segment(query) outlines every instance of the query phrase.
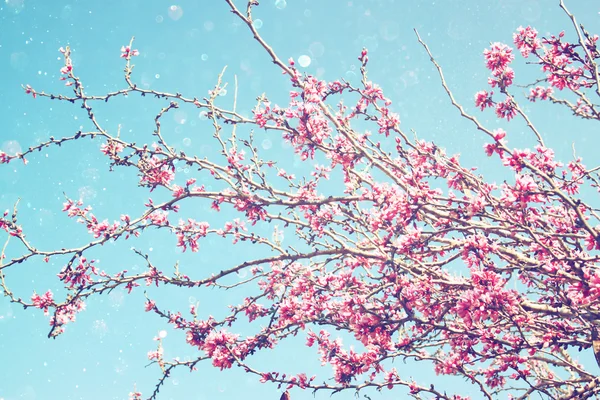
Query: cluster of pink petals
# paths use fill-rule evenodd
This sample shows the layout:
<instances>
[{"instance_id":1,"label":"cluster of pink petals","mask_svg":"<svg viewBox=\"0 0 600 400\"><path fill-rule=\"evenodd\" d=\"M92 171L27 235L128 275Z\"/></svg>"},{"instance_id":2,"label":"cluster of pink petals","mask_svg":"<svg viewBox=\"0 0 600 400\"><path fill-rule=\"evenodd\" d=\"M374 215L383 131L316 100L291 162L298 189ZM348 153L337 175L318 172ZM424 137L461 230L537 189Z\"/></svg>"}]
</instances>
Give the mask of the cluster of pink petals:
<instances>
[{"instance_id":1,"label":"cluster of pink petals","mask_svg":"<svg viewBox=\"0 0 600 400\"><path fill-rule=\"evenodd\" d=\"M65 325L71 322L75 322L77 314L82 311L86 309L85 303L80 299L76 299L71 302L65 305L60 306L56 308L54 315L50 319L50 324L54 329L54 336L64 332L64 325Z\"/></svg>"},{"instance_id":2,"label":"cluster of pink petals","mask_svg":"<svg viewBox=\"0 0 600 400\"><path fill-rule=\"evenodd\" d=\"M57 275L61 281L73 288L75 287L82 288L93 282L92 275L98 275L98 270L94 264L95 260L88 261L85 257L79 257L77 260L66 267Z\"/></svg>"},{"instance_id":3,"label":"cluster of pink petals","mask_svg":"<svg viewBox=\"0 0 600 400\"><path fill-rule=\"evenodd\" d=\"M274 219L270 202L284 210L277 217L296 228L296 234L308 244L306 250L270 255L252 265L244 264L221 275L248 267L259 294L247 297L220 322L210 316L202 319L193 303L189 319L178 312L161 312L153 300L146 300L143 310L156 312L184 333L188 344L203 352L220 370L231 368L259 350L274 348L280 340L305 329L308 347L314 347L324 365L331 367L336 389L380 380L380 387L405 385L414 396L425 390L386 362L401 357L432 360L436 374L478 376L491 388L504 388L509 380L527 380L535 371L537 349L551 348L554 352L577 325L571 321L549 324L548 314L525 311L522 295L507 284L514 274L538 296L540 307L589 306L600 299L600 275L589 252L600 250L600 237L585 226L593 211L559 193L576 194L589 174L578 159L563 170L553 151L541 145L531 149L507 149L505 130L488 131L494 143L485 145L485 154L498 156L515 178L498 186L483 181L459 164L459 156L446 156L434 143L418 140L408 143L399 130L400 120L380 87L364 79L362 90L338 81L328 83L313 76L299 74L292 59L288 70L293 87L287 107L273 106L264 99L254 111L254 123L263 128L285 128L283 137L304 160L317 160L304 181L276 166L277 180L292 188L284 193L268 185L255 184L257 158L234 146L222 149L226 163L209 171L221 181L238 180L230 188L207 193L190 178L183 186L175 185L174 158L158 146L138 151L141 184L152 189L162 185L172 197L162 207L149 200L149 211L137 220L123 214L120 222L99 221L81 201L66 200L63 210L71 217L78 217L100 245L140 223L174 232L178 247L198 253L201 239L213 234L239 241L266 242L257 232ZM524 57L539 56L551 87L530 89L530 100L551 98L554 88L582 88L584 67L572 67L574 46L562 42L562 35L541 42L530 27L518 29L513 41ZM78 255L57 276L71 292L95 286L94 276L123 285L130 293L144 278L147 286L166 282L179 286L216 286L217 278L194 282L184 275L169 276L151 265L143 275L127 276L125 270L111 277L96 269L95 262ZM495 42L484 53L491 88L506 96L502 101L493 101L493 91L478 91L474 102L479 109L494 108L497 116L510 121L521 110L507 91L514 79L512 48ZM188 197L206 197L216 212L222 207L239 215L211 230L210 223L189 218L172 227L168 217L176 202ZM30 297L33 305L46 313L55 308L51 323L58 333L86 307L79 297L62 305L54 303L52 291ZM350 128L351 120L366 117L397 151L382 151L381 144ZM262 379L307 389L315 379L303 373L291 376L272 372L260 374ZM115 164L129 159L118 154L135 146L110 138L100 149ZM347 90L360 97L353 105L338 104L334 111L325 102ZM331 176L343 180L344 199L322 194ZM240 318L259 331L245 338L228 331ZM317 333L310 328L323 325L346 331L358 350L323 329ZM146 355L164 368L162 341L157 348ZM520 332L534 321L548 331L534 334ZM21 235L9 219L0 218L0 228ZM455 261L468 272L465 277L451 274ZM127 59L140 53L124 46L120 56ZM578 116L592 111L585 102L577 104ZM363 67L369 62L366 49L358 56ZM60 72L74 80L69 62ZM356 170L362 165L375 168L375 173ZM129 399L137 400L142 394L133 391ZM0 152L0 163L11 158ZM257 231L247 233L251 223ZM527 344L529 336L539 341Z\"/></svg>"},{"instance_id":4,"label":"cluster of pink petals","mask_svg":"<svg viewBox=\"0 0 600 400\"><path fill-rule=\"evenodd\" d=\"M524 58L528 58L532 52L537 52L542 46L540 41L537 37L538 33L533 27L528 26L524 28L519 26L516 33L513 34L513 41L517 48L521 53Z\"/></svg>"},{"instance_id":5,"label":"cluster of pink petals","mask_svg":"<svg viewBox=\"0 0 600 400\"><path fill-rule=\"evenodd\" d=\"M123 152L124 148L123 144L114 140L110 140L105 143L101 145L101 151L106 155L112 158L116 157L118 153Z\"/></svg>"},{"instance_id":6,"label":"cluster of pink petals","mask_svg":"<svg viewBox=\"0 0 600 400\"><path fill-rule=\"evenodd\" d=\"M133 56L137 56L139 55L139 51L134 49L133 51L130 47L131 46L122 46L121 49L121 58L129 58Z\"/></svg>"},{"instance_id":7,"label":"cluster of pink petals","mask_svg":"<svg viewBox=\"0 0 600 400\"><path fill-rule=\"evenodd\" d=\"M142 400L142 393L138 391L134 391L136 392L130 392L129 395L129 399L127 400Z\"/></svg>"},{"instance_id":8,"label":"cluster of pink petals","mask_svg":"<svg viewBox=\"0 0 600 400\"><path fill-rule=\"evenodd\" d=\"M207 235L210 225L206 222L198 222L190 218L185 221L180 221L178 226L175 229L175 233L178 241L177 246L182 248L184 252L189 245L192 252L198 252L199 249L198 240Z\"/></svg>"},{"instance_id":9,"label":"cluster of pink petals","mask_svg":"<svg viewBox=\"0 0 600 400\"><path fill-rule=\"evenodd\" d=\"M49 307L54 305L53 293L49 290L42 295L35 293L32 295L31 300L35 307L43 310L44 314L48 315L48 311Z\"/></svg>"},{"instance_id":10,"label":"cluster of pink petals","mask_svg":"<svg viewBox=\"0 0 600 400\"><path fill-rule=\"evenodd\" d=\"M152 190L158 186L168 186L173 180L175 178L174 167L169 165L163 160L155 156L145 160L143 166L140 170L142 174L141 183L145 185L150 186Z\"/></svg>"}]
</instances>

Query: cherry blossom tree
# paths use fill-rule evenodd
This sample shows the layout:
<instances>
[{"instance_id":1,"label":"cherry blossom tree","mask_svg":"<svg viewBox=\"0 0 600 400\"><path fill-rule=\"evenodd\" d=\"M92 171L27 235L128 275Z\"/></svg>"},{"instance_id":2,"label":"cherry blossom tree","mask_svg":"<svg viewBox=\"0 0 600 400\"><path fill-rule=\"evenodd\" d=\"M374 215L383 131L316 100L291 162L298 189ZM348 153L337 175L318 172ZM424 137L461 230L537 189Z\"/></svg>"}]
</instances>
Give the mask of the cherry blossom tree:
<instances>
[{"instance_id":1,"label":"cherry blossom tree","mask_svg":"<svg viewBox=\"0 0 600 400\"><path fill-rule=\"evenodd\" d=\"M466 399L459 386L415 381L397 360L433 368L438 375L459 376L476 390L479 398L588 398L600 394L600 380L593 365L585 367L578 359L577 352L600 355L597 327L600 310L600 215L580 192L600 189L599 167L586 167L581 158L558 161L522 105L532 101L536 107L567 107L576 118L600 121L599 38L582 27L561 1L560 6L571 22L572 43L564 33L542 38L533 27L518 28L511 44L493 43L482 54L489 72L488 89L475 93L475 106L508 121L522 119L531 133L532 150L509 147L510 131L485 126L455 100L438 62L417 32L415 36L431 59L451 103L488 141L482 150L506 171L507 180L499 184L489 181L431 142L411 136L400 127L400 118L383 89L367 78L368 49L359 52L361 79L359 87L343 80L326 82L299 71L293 59L284 62L256 30L252 14L259 2L251 0L244 9L225 1L279 70L290 79L289 104L274 104L261 95L250 119L236 111L237 91L231 108L222 106L219 96L228 85L223 72L206 97L144 89L136 83L133 62L139 54L132 40L121 49L126 87L103 95L89 95L72 64L70 47L60 49L64 63L61 80L72 89L72 95L53 95L26 85L24 91L39 101L50 99L83 107L94 129L44 141L15 156L0 152L0 164L22 161L45 148L88 138L99 141L110 168L136 170L139 185L155 196L170 194L166 201L148 201L141 215L123 215L112 224L81 201L67 196L62 211L89 231L90 239L84 247L41 249L29 241L18 223L17 205L0 218L0 228L7 232L0 265L0 276L4 293L13 303L41 309L49 318L49 337L57 338L85 307L86 299L115 290L143 291L145 286L226 290L241 285L246 293L224 318L202 317L194 304L186 311L168 310L148 295L144 309L185 333L187 344L197 350L197 358L184 361L165 357L161 337L147 357L160 370L160 381L143 396L154 400L175 368L195 370L207 362L222 370L238 366L262 382L274 383L284 390L359 391L366 388L402 390L413 398ZM265 256L208 272L203 278L193 278L177 268L155 264L149 255L132 248L145 262L144 272L104 271L86 254L109 242L132 240L152 229L169 232L182 252L206 252L199 245L210 237L229 238L232 251L244 242L266 249ZM155 99L160 106L150 144L138 144L104 126L96 116L96 104L135 94ZM213 124L213 139L223 155L215 159L186 153L170 144L161 128L162 117L181 107L202 109ZM308 371L299 374L255 368L252 357L298 335L332 373L325 381ZM64 256L69 258L57 275L65 290L59 295L42 288L24 297L12 292L4 276L33 258L50 259ZM262 157L247 126L279 134L312 171L299 177ZM517 53L542 69L539 80L528 86L527 99L514 89L515 72L510 66ZM236 215L217 227L198 217L178 219L179 207L200 201L209 202L214 213ZM176 163L190 166L214 181L215 190L177 173ZM6 248L16 241L25 249L19 257L5 258ZM228 278L246 270L249 278L233 284ZM372 131L354 128L366 122ZM136 388L129 398L142 399Z\"/></svg>"}]
</instances>

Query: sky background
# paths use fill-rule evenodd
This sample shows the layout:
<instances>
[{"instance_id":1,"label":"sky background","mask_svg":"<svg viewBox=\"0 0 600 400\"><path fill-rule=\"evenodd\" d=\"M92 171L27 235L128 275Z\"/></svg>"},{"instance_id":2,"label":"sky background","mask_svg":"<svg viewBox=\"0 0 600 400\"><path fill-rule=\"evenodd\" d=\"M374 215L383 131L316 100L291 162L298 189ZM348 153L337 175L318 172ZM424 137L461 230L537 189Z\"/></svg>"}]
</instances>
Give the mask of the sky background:
<instances>
[{"instance_id":1,"label":"sky background","mask_svg":"<svg viewBox=\"0 0 600 400\"><path fill-rule=\"evenodd\" d=\"M249 117L257 96L264 93L275 103L286 105L290 86L246 28L230 13L224 0L193 0L173 2L153 0L54 1L5 0L0 3L0 150L12 154L54 136L61 137L92 128L79 106L24 95L21 85L30 84L38 91L71 94L59 79L63 63L58 47L71 45L74 69L89 93L100 94L125 87L120 47L136 36L134 47L142 54L135 60L134 81L144 87L202 98L212 88L221 69L228 66L225 78L233 88L233 75L239 80L238 110ZM445 71L446 80L458 101L490 128L505 127L511 147L534 147L534 136L518 121L507 124L496 119L492 111L481 113L473 106L473 94L488 87L482 52L492 41L511 43L515 28L532 24L542 35L564 31L573 39L571 22L554 1L421 1L263 0L254 13L256 28L282 59L311 60L301 70L326 80L345 79L358 84L358 56L363 46L369 48L369 78L381 85L401 118L401 128L446 149L448 154L460 153L463 165L476 166L487 179L498 182L513 178L495 159L488 159L481 148L487 140L449 104L436 72L412 31L416 27ZM156 347L153 337L165 329L165 357L193 357L198 353L184 342L183 333L174 331L155 315L144 313L143 287L129 295L120 290L89 301L87 308L58 340L47 340L48 320L40 310L25 310L0 297L0 400L125 399L135 385L147 396L161 374L156 366L147 367L146 353ZM99 150L102 140L76 142L31 155L27 167L18 162L0 166L0 210L9 209L20 198L20 222L29 239L40 249L80 246L90 238L84 227L62 214L63 193L91 205L99 219L116 220L121 213L139 214L150 194L137 186L138 178L131 170L108 171L107 159ZM144 262L129 250L132 245L150 255L153 262L168 271L179 259L183 271L196 279L260 254L260 250L211 239L195 254L181 254L172 235L152 231L136 241L106 245L89 253L108 271L142 271ZM205 362L195 372L177 371L161 392L161 399L278 399L280 390L236 369L220 372ZM569 112L553 105L522 103L558 159L569 161L573 144L587 166L598 165L598 129L592 123L575 120ZM98 107L97 116L106 129L114 133L120 123L123 137L141 143L152 143L153 116L166 104L165 100L121 98ZM197 109L188 106L166 116L164 127L174 145L189 154L217 155L210 124ZM201 315L225 315L227 304L239 304L244 291L147 290L161 306L183 312L199 301ZM37 260L7 270L7 283L17 296L28 299L33 291L62 293L56 279L64 261L57 258L47 265ZM316 352L303 346L303 337L256 359L256 365L296 372L319 370ZM277 135L256 131L256 140L265 157L279 160L288 172L301 176L307 169ZM567 1L567 5L590 32L600 32L600 6L593 0ZM539 71L517 55L515 83L526 84L540 76ZM402 369L401 362L396 363L402 376L412 376L420 382L443 382L426 366ZM183 213L212 223L231 216L213 216L207 203L190 205ZM367 393L374 399L399 398L400 390ZM311 399L312 393L293 390L292 400ZM180 166L179 177L206 179ZM12 241L7 253L9 258L22 250ZM232 106L231 90L218 104ZM339 399L355 398L352 392L335 395ZM314 398L330 398L324 391ZM158 190L152 198L165 198Z\"/></svg>"}]
</instances>

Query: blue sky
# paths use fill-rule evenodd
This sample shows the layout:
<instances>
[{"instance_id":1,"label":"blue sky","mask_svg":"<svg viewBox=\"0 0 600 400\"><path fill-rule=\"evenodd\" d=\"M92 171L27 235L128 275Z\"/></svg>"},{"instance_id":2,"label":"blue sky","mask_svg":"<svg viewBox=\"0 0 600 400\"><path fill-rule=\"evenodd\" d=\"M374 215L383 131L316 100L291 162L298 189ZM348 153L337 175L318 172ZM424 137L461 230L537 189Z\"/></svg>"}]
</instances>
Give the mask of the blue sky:
<instances>
[{"instance_id":1,"label":"blue sky","mask_svg":"<svg viewBox=\"0 0 600 400\"><path fill-rule=\"evenodd\" d=\"M135 61L134 80L145 87L203 98L212 87L225 64L231 88L236 74L239 82L238 111L249 115L257 96L265 93L273 102L285 105L290 86L247 30L229 11L225 1L213 0L167 2L155 0L56 1L6 0L0 3L0 149L8 153L23 150L50 137L70 136L80 128L91 129L83 111L74 105L24 95L21 85L29 84L39 91L69 94L59 79L62 62L58 47L70 45L75 69L89 93L101 94L125 86L119 48L135 36L135 46L142 53ZM434 68L412 32L416 28L444 69L447 82L458 100L490 128L507 128L509 143L516 147L534 147L535 141L519 121L507 125L490 112L481 114L473 106L473 93L486 88L487 75L481 51L493 41L510 42L515 28L531 24L542 34L571 30L570 22L558 6L558 1L376 1L263 0L255 12L259 31L282 59L310 57L310 64L301 69L328 81L343 78L357 83L361 47L369 47L369 78L381 85L401 118L403 128L446 148L449 154L460 153L464 165L478 166L483 175L498 182L512 178L482 152L485 139L451 107ZM47 340L48 322L39 310L23 310L0 297L0 400L66 399L124 399L135 385L147 396L159 376L159 369L147 366L146 353L155 347L154 336L166 329L166 357L194 357L194 350L156 316L143 313L142 290L129 295L119 290L90 301L87 309L59 340ZM13 163L0 167L0 211L11 207L20 197L20 221L30 240L43 249L78 246L89 237L84 228L61 213L63 193L92 205L96 214L112 221L124 212L139 213L150 194L137 186L137 177L129 170L108 171L107 159L99 152L100 141L85 141L45 150L29 157L29 166ZM165 387L161 399L193 399L278 398L279 390L235 369L221 372L204 362L194 374L179 370ZM597 164L598 130L591 123L575 121L568 112L550 104L526 104L532 119L561 160L570 159L572 142L588 166ZM210 241L196 254L181 254L172 236L153 232L134 243L160 265L172 266L177 260L197 277L247 257L254 249L230 248L228 242ZM114 132L118 124L130 140L152 143L153 116L166 104L162 100L120 99L98 107L98 119ZM212 156L217 153L209 123L194 108L182 108L171 115L166 127L172 131L174 144L189 153ZM59 259L47 265L36 260L7 270L7 283L18 297L29 298L34 289L41 293L50 288L61 293L55 276L62 266ZM185 311L190 303L200 302L202 313L223 315L227 304L238 303L244 292L166 290L149 293L173 309ZM259 365L276 365L294 372L318 366L317 357L300 339L256 360ZM107 270L140 270L144 264L123 244L108 245L90 254ZM303 166L277 136L256 131L256 137L267 157L279 159L289 173L303 174ZM600 32L600 6L593 0L566 2L590 32ZM539 76L538 70L517 56L515 82L525 84ZM439 381L428 369L405 371L417 379ZM188 212L211 221L210 208L204 203ZM374 400L398 398L398 393L386 391L370 394ZM311 392L293 391L293 400L312 398ZM14 245L8 249L8 257L23 250ZM353 393L341 393L337 399L354 399ZM231 105L231 93L223 97L222 105ZM329 393L316 393L316 399L328 399ZM183 166L179 172L194 177Z\"/></svg>"}]
</instances>

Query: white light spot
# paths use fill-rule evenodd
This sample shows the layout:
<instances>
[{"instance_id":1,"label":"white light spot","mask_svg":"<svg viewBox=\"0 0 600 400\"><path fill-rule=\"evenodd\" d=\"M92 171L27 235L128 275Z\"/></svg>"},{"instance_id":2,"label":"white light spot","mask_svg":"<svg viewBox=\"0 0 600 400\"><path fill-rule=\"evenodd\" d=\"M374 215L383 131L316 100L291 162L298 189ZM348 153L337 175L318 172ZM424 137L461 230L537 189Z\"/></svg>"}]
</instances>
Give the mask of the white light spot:
<instances>
[{"instance_id":1,"label":"white light spot","mask_svg":"<svg viewBox=\"0 0 600 400\"><path fill-rule=\"evenodd\" d=\"M267 139L266 139L262 141L262 148L266 150L268 150L272 148L272 144L271 140Z\"/></svg>"},{"instance_id":2,"label":"white light spot","mask_svg":"<svg viewBox=\"0 0 600 400\"><path fill-rule=\"evenodd\" d=\"M187 114L185 111L179 110L175 112L173 117L175 121L175 122L182 125L186 123L187 119Z\"/></svg>"},{"instance_id":3,"label":"white light spot","mask_svg":"<svg viewBox=\"0 0 600 400\"><path fill-rule=\"evenodd\" d=\"M22 152L22 148L18 141L14 140L7 140L9 141L5 141L2 145L1 150L10 156L14 156Z\"/></svg>"},{"instance_id":4,"label":"white light spot","mask_svg":"<svg viewBox=\"0 0 600 400\"><path fill-rule=\"evenodd\" d=\"M325 49L323 44L319 42L314 42L309 46L309 50L312 56L316 58L321 57L324 53Z\"/></svg>"},{"instance_id":5,"label":"white light spot","mask_svg":"<svg viewBox=\"0 0 600 400\"><path fill-rule=\"evenodd\" d=\"M400 35L400 26L397 22L393 21L386 21L388 22L383 22L380 26L379 32L381 37L386 41L393 41L397 39Z\"/></svg>"},{"instance_id":6,"label":"white light spot","mask_svg":"<svg viewBox=\"0 0 600 400\"><path fill-rule=\"evenodd\" d=\"M179 20L183 15L183 11L181 7L176 5L173 5L169 7L168 14L171 19L175 21Z\"/></svg>"},{"instance_id":7,"label":"white light spot","mask_svg":"<svg viewBox=\"0 0 600 400\"><path fill-rule=\"evenodd\" d=\"M298 62L300 66L305 68L309 66L311 63L311 59L310 57L306 55L303 55L298 58Z\"/></svg>"},{"instance_id":8,"label":"white light spot","mask_svg":"<svg viewBox=\"0 0 600 400\"><path fill-rule=\"evenodd\" d=\"M20 13L24 8L24 0L5 0L5 2L9 8L10 9L16 14Z\"/></svg>"}]
</instances>

